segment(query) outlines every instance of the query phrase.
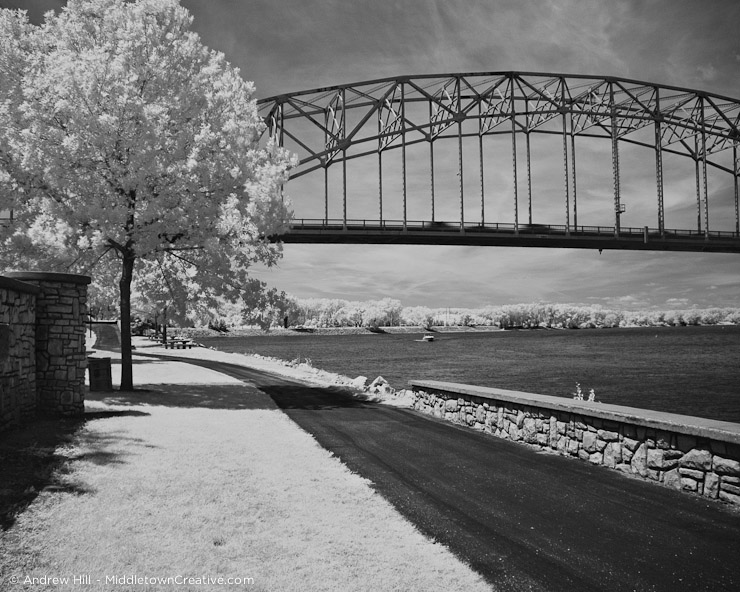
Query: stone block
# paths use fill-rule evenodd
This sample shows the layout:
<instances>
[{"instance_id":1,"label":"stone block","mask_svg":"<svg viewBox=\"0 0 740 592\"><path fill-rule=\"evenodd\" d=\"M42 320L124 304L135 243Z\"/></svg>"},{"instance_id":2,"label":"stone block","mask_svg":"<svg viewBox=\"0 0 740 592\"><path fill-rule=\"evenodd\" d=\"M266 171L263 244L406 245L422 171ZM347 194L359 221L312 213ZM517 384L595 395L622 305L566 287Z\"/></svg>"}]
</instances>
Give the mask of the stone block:
<instances>
[{"instance_id":1,"label":"stone block","mask_svg":"<svg viewBox=\"0 0 740 592\"><path fill-rule=\"evenodd\" d=\"M680 467L678 470L681 476L689 477L694 479L698 481L702 481L705 475L704 471L693 469Z\"/></svg>"},{"instance_id":2,"label":"stone block","mask_svg":"<svg viewBox=\"0 0 740 592\"><path fill-rule=\"evenodd\" d=\"M712 466L712 455L709 450L696 448L688 452L679 459L679 466L691 469L695 469L705 471L705 472L711 470Z\"/></svg>"},{"instance_id":3,"label":"stone block","mask_svg":"<svg viewBox=\"0 0 740 592\"><path fill-rule=\"evenodd\" d=\"M535 443L537 438L536 420L530 417L528 417L523 420L522 431L522 436L526 443Z\"/></svg>"},{"instance_id":4,"label":"stone block","mask_svg":"<svg viewBox=\"0 0 740 592\"><path fill-rule=\"evenodd\" d=\"M608 467L613 468L618 464L622 463L622 458L621 445L617 442L609 442L605 448L603 454L603 464Z\"/></svg>"},{"instance_id":5,"label":"stone block","mask_svg":"<svg viewBox=\"0 0 740 592\"><path fill-rule=\"evenodd\" d=\"M483 405L478 405L478 406L476 410L476 421L481 423L485 422L486 418L486 411Z\"/></svg>"},{"instance_id":6,"label":"stone block","mask_svg":"<svg viewBox=\"0 0 740 592\"><path fill-rule=\"evenodd\" d=\"M740 461L725 458L715 455L713 461L713 466L712 468L714 472L721 475L740 476Z\"/></svg>"},{"instance_id":7,"label":"stone block","mask_svg":"<svg viewBox=\"0 0 740 592\"><path fill-rule=\"evenodd\" d=\"M681 477L681 488L686 491L697 492L698 490L698 483L696 480L689 477Z\"/></svg>"},{"instance_id":8,"label":"stone block","mask_svg":"<svg viewBox=\"0 0 740 592\"><path fill-rule=\"evenodd\" d=\"M740 505L740 496L724 491L720 491L718 497L722 500L731 503L735 505Z\"/></svg>"},{"instance_id":9,"label":"stone block","mask_svg":"<svg viewBox=\"0 0 740 592\"><path fill-rule=\"evenodd\" d=\"M725 483L723 479L720 485L720 491L731 493L735 495L740 495L740 486L738 486L733 484Z\"/></svg>"},{"instance_id":10,"label":"stone block","mask_svg":"<svg viewBox=\"0 0 740 592\"><path fill-rule=\"evenodd\" d=\"M659 448L655 448L653 449L648 449L647 454L647 460L648 468L666 470L672 469L678 465L678 459L671 453L676 452L681 453L678 451L672 451Z\"/></svg>"},{"instance_id":11,"label":"stone block","mask_svg":"<svg viewBox=\"0 0 740 592\"><path fill-rule=\"evenodd\" d=\"M601 465L603 464L603 454L600 452L596 452L589 455L588 461L589 460L592 464Z\"/></svg>"},{"instance_id":12,"label":"stone block","mask_svg":"<svg viewBox=\"0 0 740 592\"><path fill-rule=\"evenodd\" d=\"M642 443L634 453L631 462L631 466L634 473L646 478L648 474L647 457L648 448L646 443Z\"/></svg>"},{"instance_id":13,"label":"stone block","mask_svg":"<svg viewBox=\"0 0 740 592\"><path fill-rule=\"evenodd\" d=\"M740 477L726 475L722 477L722 481L723 483L727 483L735 485L740 485Z\"/></svg>"},{"instance_id":14,"label":"stone block","mask_svg":"<svg viewBox=\"0 0 740 592\"><path fill-rule=\"evenodd\" d=\"M589 460L591 455L583 449L580 449L577 454L577 455L580 460L587 461Z\"/></svg>"},{"instance_id":15,"label":"stone block","mask_svg":"<svg viewBox=\"0 0 740 592\"><path fill-rule=\"evenodd\" d=\"M720 482L720 478L717 474L713 473L706 473L704 481L704 491L703 496L714 499L718 497Z\"/></svg>"},{"instance_id":16,"label":"stone block","mask_svg":"<svg viewBox=\"0 0 740 592\"><path fill-rule=\"evenodd\" d=\"M629 450L633 452L639 447L640 443L639 441L630 437L625 436L622 440L622 444Z\"/></svg>"},{"instance_id":17,"label":"stone block","mask_svg":"<svg viewBox=\"0 0 740 592\"><path fill-rule=\"evenodd\" d=\"M678 469L674 469L665 472L663 476L663 483L667 486L674 489L679 490L682 488L681 480L681 476Z\"/></svg>"},{"instance_id":18,"label":"stone block","mask_svg":"<svg viewBox=\"0 0 740 592\"><path fill-rule=\"evenodd\" d=\"M609 442L617 441L619 440L619 436L618 432L601 429L597 431L599 439Z\"/></svg>"},{"instance_id":19,"label":"stone block","mask_svg":"<svg viewBox=\"0 0 740 592\"><path fill-rule=\"evenodd\" d=\"M574 439L569 439L568 442L568 453L574 456L577 455L580 447L578 441Z\"/></svg>"},{"instance_id":20,"label":"stone block","mask_svg":"<svg viewBox=\"0 0 740 592\"><path fill-rule=\"evenodd\" d=\"M586 431L582 435L582 446L585 451L590 454L598 451L597 442L597 437L595 433Z\"/></svg>"},{"instance_id":21,"label":"stone block","mask_svg":"<svg viewBox=\"0 0 740 592\"><path fill-rule=\"evenodd\" d=\"M458 401L455 399L448 399L445 403L445 410L449 412L456 412L458 409Z\"/></svg>"}]
</instances>

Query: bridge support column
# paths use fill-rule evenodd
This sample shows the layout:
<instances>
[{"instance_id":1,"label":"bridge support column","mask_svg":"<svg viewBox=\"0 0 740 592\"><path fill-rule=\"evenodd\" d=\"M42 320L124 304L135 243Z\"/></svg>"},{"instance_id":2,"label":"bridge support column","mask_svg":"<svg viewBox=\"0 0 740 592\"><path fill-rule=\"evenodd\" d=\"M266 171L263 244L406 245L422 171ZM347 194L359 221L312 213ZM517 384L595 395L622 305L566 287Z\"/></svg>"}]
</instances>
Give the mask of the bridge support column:
<instances>
[{"instance_id":1,"label":"bridge support column","mask_svg":"<svg viewBox=\"0 0 740 592\"><path fill-rule=\"evenodd\" d=\"M401 104L400 109L402 114L401 119L402 160L402 186L403 208L403 230L407 230L407 182L406 159L406 135L405 112L405 85L401 82Z\"/></svg>"},{"instance_id":2,"label":"bridge support column","mask_svg":"<svg viewBox=\"0 0 740 592\"><path fill-rule=\"evenodd\" d=\"M459 174L460 204L460 230L464 231L464 181L463 158L463 149L462 126L462 121L458 119L458 145L459 167L458 176Z\"/></svg>"},{"instance_id":3,"label":"bridge support column","mask_svg":"<svg viewBox=\"0 0 740 592\"><path fill-rule=\"evenodd\" d=\"M565 109L562 107L562 128L563 150L564 179L565 199L565 208L566 214L565 218L566 224L565 223L566 234L570 234L570 207L568 159L567 123Z\"/></svg>"},{"instance_id":4,"label":"bridge support column","mask_svg":"<svg viewBox=\"0 0 740 592\"><path fill-rule=\"evenodd\" d=\"M328 214L328 195L329 191L328 186L329 186L328 175L328 163L324 163L324 195L325 199L324 208L324 223L328 224L329 215Z\"/></svg>"},{"instance_id":5,"label":"bridge support column","mask_svg":"<svg viewBox=\"0 0 740 592\"><path fill-rule=\"evenodd\" d=\"M531 164L531 154L530 137L530 133L528 130L526 133L526 145L527 167L527 179L528 201L528 223L532 225L532 187Z\"/></svg>"},{"instance_id":6,"label":"bridge support column","mask_svg":"<svg viewBox=\"0 0 740 592\"><path fill-rule=\"evenodd\" d=\"M578 232L577 206L576 160L575 135L573 126L572 113L571 116L571 126L570 130L571 150L571 168L572 180L573 202L573 223L575 232Z\"/></svg>"},{"instance_id":7,"label":"bridge support column","mask_svg":"<svg viewBox=\"0 0 740 592\"><path fill-rule=\"evenodd\" d=\"M512 93L511 104L512 102L511 123L512 149L513 168L514 212L514 223L515 233L518 233L519 229L518 218L518 189L517 166L517 156L516 133L515 114L514 109L513 86L512 88Z\"/></svg>"},{"instance_id":8,"label":"bridge support column","mask_svg":"<svg viewBox=\"0 0 740 592\"><path fill-rule=\"evenodd\" d=\"M738 181L738 177L740 174L740 164L738 161L738 156L737 152L738 142L736 141L733 145L733 156L734 186L735 208L735 230L736 236L740 237L740 199Z\"/></svg>"},{"instance_id":9,"label":"bridge support column","mask_svg":"<svg viewBox=\"0 0 740 592\"><path fill-rule=\"evenodd\" d=\"M665 224L664 217L664 204L663 181L663 167L661 143L662 133L660 120L656 120L655 125L655 151L657 195L658 207L658 226L661 237L663 236Z\"/></svg>"},{"instance_id":10,"label":"bridge support column","mask_svg":"<svg viewBox=\"0 0 740 592\"><path fill-rule=\"evenodd\" d=\"M621 224L621 219L620 219L622 211L621 206L620 175L619 152L617 132L615 128L616 124L613 117L612 134L612 162L613 174L614 196L615 218L615 236L619 236Z\"/></svg>"},{"instance_id":11,"label":"bridge support column","mask_svg":"<svg viewBox=\"0 0 740 592\"><path fill-rule=\"evenodd\" d=\"M700 167L697 141L695 139L695 152L694 156L695 166L695 178L697 206L697 231L700 235L702 232L701 199L701 192Z\"/></svg>"},{"instance_id":12,"label":"bridge support column","mask_svg":"<svg viewBox=\"0 0 740 592\"><path fill-rule=\"evenodd\" d=\"M483 136L482 132L479 132L479 154L480 176L481 205L481 225L485 225L485 202L484 179L484 167L483 144ZM480 104L479 107L480 110Z\"/></svg>"},{"instance_id":13,"label":"bridge support column","mask_svg":"<svg viewBox=\"0 0 740 592\"><path fill-rule=\"evenodd\" d=\"M706 135L704 121L704 102L702 98L701 103L702 133L701 132L702 149L702 166L703 188L704 210L704 227L706 240L709 240L710 225L709 224L708 184L707 171L707 156Z\"/></svg>"}]
</instances>

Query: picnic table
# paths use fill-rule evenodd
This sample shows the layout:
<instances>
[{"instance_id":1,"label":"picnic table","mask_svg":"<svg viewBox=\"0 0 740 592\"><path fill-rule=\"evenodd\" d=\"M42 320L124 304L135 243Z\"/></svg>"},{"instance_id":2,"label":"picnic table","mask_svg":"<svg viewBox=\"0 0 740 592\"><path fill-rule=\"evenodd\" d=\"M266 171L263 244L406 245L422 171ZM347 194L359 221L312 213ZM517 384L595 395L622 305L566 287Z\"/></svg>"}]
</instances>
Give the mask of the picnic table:
<instances>
[{"instance_id":1,"label":"picnic table","mask_svg":"<svg viewBox=\"0 0 740 592\"><path fill-rule=\"evenodd\" d=\"M194 344L192 340L185 338L172 338L164 342L165 349L169 348L172 349L179 349L192 348Z\"/></svg>"}]
</instances>

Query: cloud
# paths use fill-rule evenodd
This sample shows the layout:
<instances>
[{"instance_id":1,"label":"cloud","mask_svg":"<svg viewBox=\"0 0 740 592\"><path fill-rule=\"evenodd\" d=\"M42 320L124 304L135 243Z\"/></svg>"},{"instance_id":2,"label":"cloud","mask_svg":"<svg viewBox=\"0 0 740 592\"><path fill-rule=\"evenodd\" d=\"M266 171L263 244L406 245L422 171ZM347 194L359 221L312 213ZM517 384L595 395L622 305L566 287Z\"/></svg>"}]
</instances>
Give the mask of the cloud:
<instances>
[{"instance_id":1,"label":"cloud","mask_svg":"<svg viewBox=\"0 0 740 592\"><path fill-rule=\"evenodd\" d=\"M258 97L403 74L458 72L533 71L617 76L740 97L738 23L740 19L740 1L724 0L700 3L690 0L587 2L577 0L405 0L401 2L369 2L365 0L181 0L195 17L194 26L206 44L224 53L246 79L255 80ZM740 266L736 255L685 253L592 251L547 249L325 245L286 245L284 259L275 270L256 270L257 276L297 296L339 297L357 300L394 296L408 305L463 306L539 301L590 302L627 306L698 305L740 306ZM577 139L579 224L613 224L613 184L609 143ZM533 136L532 148L538 160L533 176L535 222L562 223L565 214L562 148L558 137ZM654 158L650 149L632 151L625 148L620 155L623 160L623 197L628 206L624 224L657 224ZM503 136L486 144L486 220L511 222L512 167L509 137ZM665 155L666 226L693 228L696 223L695 179L689 159ZM350 167L350 186L358 197L350 203L350 216L371 217L378 211L377 168L358 161ZM426 145L410 150L409 207L414 216L427 217L430 203ZM460 213L455 200L444 202L443 194L457 195L456 154L440 147L437 159L439 214L453 218ZM710 222L723 229L734 229L734 192L726 180L710 173ZM323 217L323 181L287 185L299 216ZM479 216L477 153L472 150L465 159L466 220ZM387 217L399 215L400 169L389 154L383 189ZM33 18L64 3L60 0L0 0L0 6L28 7ZM338 176L333 176L330 215L342 215ZM520 194L525 192L525 174L520 156Z\"/></svg>"}]
</instances>

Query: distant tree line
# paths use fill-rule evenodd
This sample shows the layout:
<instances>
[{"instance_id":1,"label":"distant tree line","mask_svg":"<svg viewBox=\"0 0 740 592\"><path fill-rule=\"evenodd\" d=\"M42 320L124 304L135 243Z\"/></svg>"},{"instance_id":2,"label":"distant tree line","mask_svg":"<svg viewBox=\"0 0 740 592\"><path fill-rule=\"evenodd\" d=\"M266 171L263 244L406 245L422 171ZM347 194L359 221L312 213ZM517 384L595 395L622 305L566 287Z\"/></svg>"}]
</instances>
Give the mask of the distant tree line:
<instances>
[{"instance_id":1,"label":"distant tree line","mask_svg":"<svg viewBox=\"0 0 740 592\"><path fill-rule=\"evenodd\" d=\"M416 326L428 328L440 326L482 326L506 329L521 328L561 328L565 329L637 326L664 326L740 324L740 308L714 308L702 309L631 311L610 309L599 306L535 303L483 307L478 309L454 308L405 307L399 300L387 298L381 300L351 301L340 299L299 299L274 291L269 293L268 302L253 303L245 308L242 317L243 324L258 324L264 328L285 324L286 316L291 326L300 325L319 328L338 327L363 327Z\"/></svg>"}]
</instances>

